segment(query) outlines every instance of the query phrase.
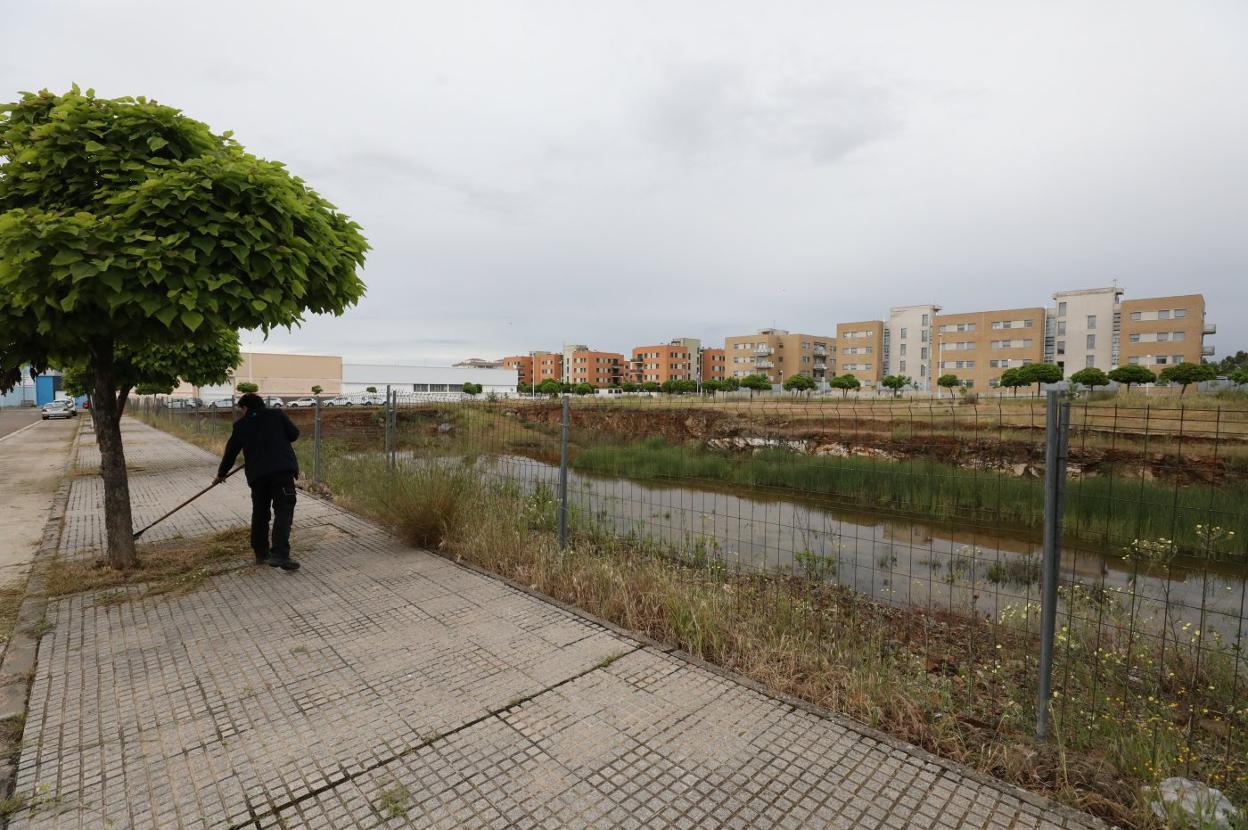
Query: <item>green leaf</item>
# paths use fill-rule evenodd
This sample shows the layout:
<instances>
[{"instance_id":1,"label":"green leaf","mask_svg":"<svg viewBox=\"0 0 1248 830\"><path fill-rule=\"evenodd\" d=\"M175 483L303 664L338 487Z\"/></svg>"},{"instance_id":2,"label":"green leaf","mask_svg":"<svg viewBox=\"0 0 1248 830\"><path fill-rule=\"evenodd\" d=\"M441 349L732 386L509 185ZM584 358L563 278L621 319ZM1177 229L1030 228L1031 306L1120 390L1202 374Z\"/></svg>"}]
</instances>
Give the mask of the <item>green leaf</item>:
<instances>
[{"instance_id":1,"label":"green leaf","mask_svg":"<svg viewBox=\"0 0 1248 830\"><path fill-rule=\"evenodd\" d=\"M83 259L82 254L77 251L66 249L62 249L55 255L51 261L51 266L59 266L68 265Z\"/></svg>"},{"instance_id":2,"label":"green leaf","mask_svg":"<svg viewBox=\"0 0 1248 830\"><path fill-rule=\"evenodd\" d=\"M186 310L181 313L180 318L183 323L192 331L197 330L204 320L204 315L194 310Z\"/></svg>"},{"instance_id":3,"label":"green leaf","mask_svg":"<svg viewBox=\"0 0 1248 830\"><path fill-rule=\"evenodd\" d=\"M260 312L264 311L267 307L266 303L260 300L252 300L251 305L255 310Z\"/></svg>"},{"instance_id":4,"label":"green leaf","mask_svg":"<svg viewBox=\"0 0 1248 830\"><path fill-rule=\"evenodd\" d=\"M170 325L177 314L176 308L170 306L166 306L155 312L155 317L163 323L166 327Z\"/></svg>"},{"instance_id":5,"label":"green leaf","mask_svg":"<svg viewBox=\"0 0 1248 830\"><path fill-rule=\"evenodd\" d=\"M156 136L151 136L147 142L150 150L154 152L168 145L168 141L162 137Z\"/></svg>"},{"instance_id":6,"label":"green leaf","mask_svg":"<svg viewBox=\"0 0 1248 830\"><path fill-rule=\"evenodd\" d=\"M98 153L106 149L105 146L94 141L87 141L84 146L87 152L92 153Z\"/></svg>"}]
</instances>

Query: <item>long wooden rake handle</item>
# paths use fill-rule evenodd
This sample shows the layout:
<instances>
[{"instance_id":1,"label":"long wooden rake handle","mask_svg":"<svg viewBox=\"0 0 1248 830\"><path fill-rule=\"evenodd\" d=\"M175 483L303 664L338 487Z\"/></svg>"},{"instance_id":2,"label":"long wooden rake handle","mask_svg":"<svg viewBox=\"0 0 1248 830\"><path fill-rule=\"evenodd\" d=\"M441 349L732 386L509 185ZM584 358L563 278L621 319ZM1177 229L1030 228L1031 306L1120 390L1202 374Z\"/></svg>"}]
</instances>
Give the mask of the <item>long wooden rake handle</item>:
<instances>
[{"instance_id":1,"label":"long wooden rake handle","mask_svg":"<svg viewBox=\"0 0 1248 830\"><path fill-rule=\"evenodd\" d=\"M195 494L146 526L133 534L133 539L137 539L149 529L178 511L209 491L220 482L214 480L211 484ZM222 480L227 479L246 465L240 464L229 472Z\"/></svg>"}]
</instances>

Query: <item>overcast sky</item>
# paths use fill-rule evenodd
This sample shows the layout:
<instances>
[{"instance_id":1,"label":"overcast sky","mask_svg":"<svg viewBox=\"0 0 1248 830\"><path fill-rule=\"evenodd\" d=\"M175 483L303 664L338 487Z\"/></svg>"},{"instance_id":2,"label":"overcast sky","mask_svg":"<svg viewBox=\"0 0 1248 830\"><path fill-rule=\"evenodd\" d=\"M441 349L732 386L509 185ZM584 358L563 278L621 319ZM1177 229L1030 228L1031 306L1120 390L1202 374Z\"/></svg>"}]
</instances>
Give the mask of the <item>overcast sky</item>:
<instances>
[{"instance_id":1,"label":"overcast sky","mask_svg":"<svg viewBox=\"0 0 1248 830\"><path fill-rule=\"evenodd\" d=\"M630 2L505 0L501 2L21 2L0 2L0 97L77 82L109 97L146 94L235 135L253 153L281 161L363 225L373 248L364 274L369 296L350 313L271 335L268 348L338 353L352 359L439 363L583 343L615 351L690 335L710 344L770 325L817 334L834 332L835 322L885 318L889 306L935 301L952 312L1048 304L1054 291L1120 283L1129 297L1202 292L1220 356L1248 342L1248 3L1229 2L750 2Z\"/></svg>"}]
</instances>

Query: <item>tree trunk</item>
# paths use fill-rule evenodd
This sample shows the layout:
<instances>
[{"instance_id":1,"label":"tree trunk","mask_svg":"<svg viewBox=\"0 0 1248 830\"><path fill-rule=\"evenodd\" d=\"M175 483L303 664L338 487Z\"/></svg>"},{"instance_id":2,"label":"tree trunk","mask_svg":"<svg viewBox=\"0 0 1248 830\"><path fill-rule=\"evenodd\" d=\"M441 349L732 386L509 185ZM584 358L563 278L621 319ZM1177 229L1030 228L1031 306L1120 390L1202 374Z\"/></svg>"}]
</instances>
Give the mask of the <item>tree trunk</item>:
<instances>
[{"instance_id":1,"label":"tree trunk","mask_svg":"<svg viewBox=\"0 0 1248 830\"><path fill-rule=\"evenodd\" d=\"M114 384L112 343L94 349L93 361L95 373L92 414L97 442L101 455L101 473L104 491L104 513L109 564L118 569L132 569L137 563L126 465L120 429L120 419L124 401L119 399Z\"/></svg>"}]
</instances>

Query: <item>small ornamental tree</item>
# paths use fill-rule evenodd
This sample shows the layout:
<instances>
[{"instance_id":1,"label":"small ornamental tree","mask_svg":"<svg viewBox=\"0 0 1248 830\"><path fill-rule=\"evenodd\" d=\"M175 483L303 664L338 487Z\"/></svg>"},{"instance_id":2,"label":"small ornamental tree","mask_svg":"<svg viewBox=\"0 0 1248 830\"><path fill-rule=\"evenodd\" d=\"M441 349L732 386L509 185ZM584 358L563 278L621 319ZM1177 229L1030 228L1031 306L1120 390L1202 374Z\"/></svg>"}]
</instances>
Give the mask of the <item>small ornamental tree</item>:
<instances>
[{"instance_id":1,"label":"small ornamental tree","mask_svg":"<svg viewBox=\"0 0 1248 830\"><path fill-rule=\"evenodd\" d=\"M740 388L744 388L750 390L752 399L754 392L760 392L771 391L772 387L772 383L766 375L756 374L752 374L745 377L740 380Z\"/></svg>"},{"instance_id":2,"label":"small ornamental tree","mask_svg":"<svg viewBox=\"0 0 1248 830\"><path fill-rule=\"evenodd\" d=\"M635 392L639 389L638 384L630 381L622 381L619 385L619 389L623 392Z\"/></svg>"},{"instance_id":3,"label":"small ornamental tree","mask_svg":"<svg viewBox=\"0 0 1248 830\"><path fill-rule=\"evenodd\" d=\"M881 385L886 388L891 390L896 398L902 389L913 384L912 378L904 375L887 375L881 381Z\"/></svg>"},{"instance_id":4,"label":"small ornamental tree","mask_svg":"<svg viewBox=\"0 0 1248 830\"><path fill-rule=\"evenodd\" d=\"M587 382L582 382L573 386L571 390L573 393L579 396L589 395L595 393L595 387Z\"/></svg>"},{"instance_id":5,"label":"small ornamental tree","mask_svg":"<svg viewBox=\"0 0 1248 830\"><path fill-rule=\"evenodd\" d=\"M253 382L241 382L236 385L236 389L240 394L259 393L259 385Z\"/></svg>"},{"instance_id":6,"label":"small ornamental tree","mask_svg":"<svg viewBox=\"0 0 1248 830\"><path fill-rule=\"evenodd\" d=\"M830 387L842 390L843 397L847 397L848 392L852 390L856 390L861 387L861 383L855 375L849 373L834 377L829 381Z\"/></svg>"},{"instance_id":7,"label":"small ornamental tree","mask_svg":"<svg viewBox=\"0 0 1248 830\"><path fill-rule=\"evenodd\" d=\"M1248 368L1238 368L1229 373L1228 378L1232 383L1238 386L1248 385Z\"/></svg>"},{"instance_id":8,"label":"small ornamental tree","mask_svg":"<svg viewBox=\"0 0 1248 830\"><path fill-rule=\"evenodd\" d=\"M1016 367L1001 373L1001 377L997 379L997 386L1004 388L1009 389L1012 395L1018 398L1018 387L1023 386L1027 386L1027 379L1022 376L1022 367Z\"/></svg>"},{"instance_id":9,"label":"small ornamental tree","mask_svg":"<svg viewBox=\"0 0 1248 830\"><path fill-rule=\"evenodd\" d=\"M1089 390L1108 385L1111 380L1103 370L1093 367L1087 367L1072 374L1070 378L1071 382L1082 386Z\"/></svg>"},{"instance_id":10,"label":"small ornamental tree","mask_svg":"<svg viewBox=\"0 0 1248 830\"><path fill-rule=\"evenodd\" d=\"M1160 381L1168 383L1176 383L1181 385L1181 396L1185 394L1187 386L1194 383L1216 379L1216 369L1208 364L1197 364L1184 362L1163 369L1159 376Z\"/></svg>"},{"instance_id":11,"label":"small ornamental tree","mask_svg":"<svg viewBox=\"0 0 1248 830\"><path fill-rule=\"evenodd\" d=\"M376 394L378 390L376 386L367 386L365 391L370 394Z\"/></svg>"},{"instance_id":12,"label":"small ornamental tree","mask_svg":"<svg viewBox=\"0 0 1248 830\"><path fill-rule=\"evenodd\" d=\"M665 394L679 394L678 385L678 381L674 379L669 379L661 383L660 388L661 392Z\"/></svg>"},{"instance_id":13,"label":"small ornamental tree","mask_svg":"<svg viewBox=\"0 0 1248 830\"><path fill-rule=\"evenodd\" d=\"M462 392L467 395L471 396L475 396L479 394L483 391L483 387L479 384L468 382L462 383Z\"/></svg>"},{"instance_id":14,"label":"small ornamental tree","mask_svg":"<svg viewBox=\"0 0 1248 830\"><path fill-rule=\"evenodd\" d=\"M722 380L712 378L702 382L701 388L704 393L709 393L713 398L717 392L725 390L725 386Z\"/></svg>"},{"instance_id":15,"label":"small ornamental tree","mask_svg":"<svg viewBox=\"0 0 1248 830\"><path fill-rule=\"evenodd\" d=\"M641 390L649 393L660 392L661 390L661 384L654 381L648 381L641 384Z\"/></svg>"},{"instance_id":16,"label":"small ornamental tree","mask_svg":"<svg viewBox=\"0 0 1248 830\"><path fill-rule=\"evenodd\" d=\"M555 396L559 395L562 391L562 383L553 379L548 379L541 382L536 388L537 392L544 395Z\"/></svg>"},{"instance_id":17,"label":"small ornamental tree","mask_svg":"<svg viewBox=\"0 0 1248 830\"><path fill-rule=\"evenodd\" d=\"M953 390L962 384L957 376L953 374L945 374L938 377L937 384L939 387L948 389L952 398L954 394Z\"/></svg>"},{"instance_id":18,"label":"small ornamental tree","mask_svg":"<svg viewBox=\"0 0 1248 830\"><path fill-rule=\"evenodd\" d=\"M1157 378L1155 373L1143 366L1136 364L1127 364L1110 370L1107 374L1108 379L1116 383L1124 385L1129 394L1132 384L1143 384L1154 383Z\"/></svg>"},{"instance_id":19,"label":"small ornamental tree","mask_svg":"<svg viewBox=\"0 0 1248 830\"><path fill-rule=\"evenodd\" d=\"M103 99L75 87L62 96L43 91L0 106L0 374L0 387L12 387L24 362L41 371L53 366L84 364L92 378L93 421L100 450L109 559L115 567L132 567L136 560L120 418L129 389L117 382L119 350L137 352L152 346L210 342L218 330L261 329L298 325L306 312L340 314L361 298L365 289L356 272L368 247L357 226L279 164L251 156L227 134L219 135L175 109L145 98Z\"/></svg>"},{"instance_id":20,"label":"small ornamental tree","mask_svg":"<svg viewBox=\"0 0 1248 830\"><path fill-rule=\"evenodd\" d=\"M1041 385L1045 383L1057 383L1062 380L1063 374L1061 367L1048 363L1034 363L1019 367L1019 376L1023 381L1021 385L1036 384L1036 396L1040 393Z\"/></svg>"},{"instance_id":21,"label":"small ornamental tree","mask_svg":"<svg viewBox=\"0 0 1248 830\"><path fill-rule=\"evenodd\" d=\"M799 392L799 393L814 390L817 386L816 380L806 375L798 374L786 378L782 385L785 391Z\"/></svg>"},{"instance_id":22,"label":"small ornamental tree","mask_svg":"<svg viewBox=\"0 0 1248 830\"><path fill-rule=\"evenodd\" d=\"M313 385L311 388L311 393L315 396L321 395L323 391L323 387L319 385Z\"/></svg>"}]
</instances>

